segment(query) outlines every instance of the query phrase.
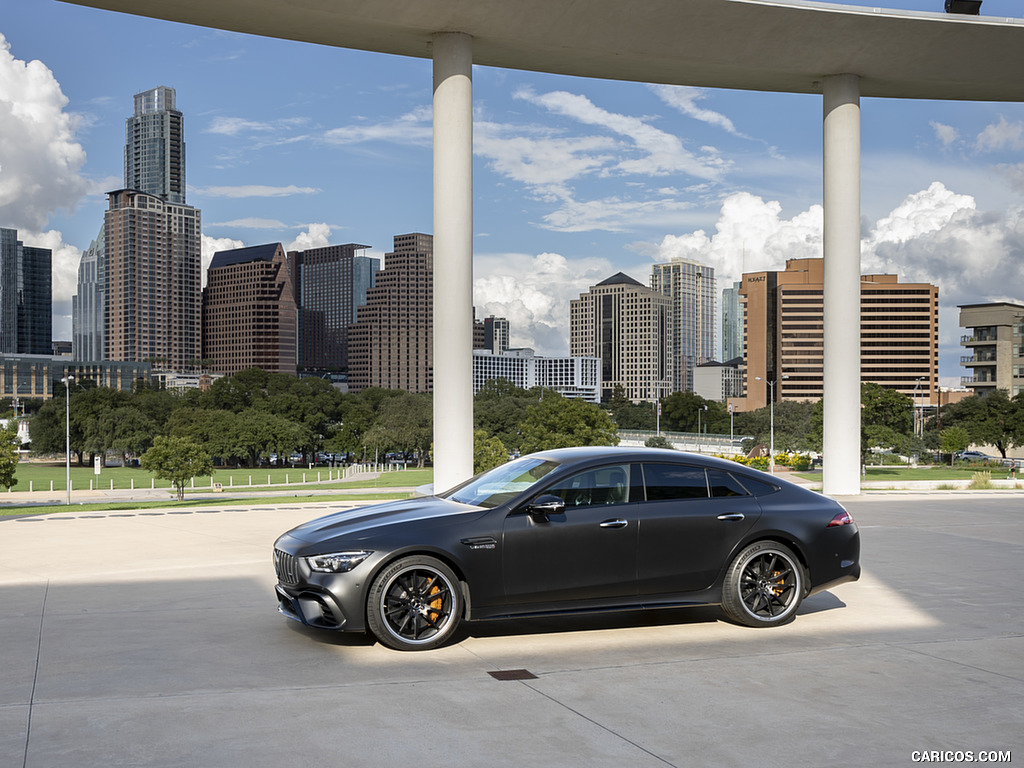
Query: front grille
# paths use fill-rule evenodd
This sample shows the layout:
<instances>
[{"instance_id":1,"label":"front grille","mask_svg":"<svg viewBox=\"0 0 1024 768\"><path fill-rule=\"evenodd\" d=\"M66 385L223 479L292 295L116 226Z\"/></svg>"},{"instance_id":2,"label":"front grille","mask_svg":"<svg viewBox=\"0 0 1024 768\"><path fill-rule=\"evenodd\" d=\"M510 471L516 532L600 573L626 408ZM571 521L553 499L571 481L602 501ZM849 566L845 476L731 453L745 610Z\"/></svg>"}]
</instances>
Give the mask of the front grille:
<instances>
[{"instance_id":1,"label":"front grille","mask_svg":"<svg viewBox=\"0 0 1024 768\"><path fill-rule=\"evenodd\" d=\"M298 562L296 558L290 554L275 548L274 553L274 560L276 573L279 581L284 584L295 585L299 583L299 573Z\"/></svg>"}]
</instances>

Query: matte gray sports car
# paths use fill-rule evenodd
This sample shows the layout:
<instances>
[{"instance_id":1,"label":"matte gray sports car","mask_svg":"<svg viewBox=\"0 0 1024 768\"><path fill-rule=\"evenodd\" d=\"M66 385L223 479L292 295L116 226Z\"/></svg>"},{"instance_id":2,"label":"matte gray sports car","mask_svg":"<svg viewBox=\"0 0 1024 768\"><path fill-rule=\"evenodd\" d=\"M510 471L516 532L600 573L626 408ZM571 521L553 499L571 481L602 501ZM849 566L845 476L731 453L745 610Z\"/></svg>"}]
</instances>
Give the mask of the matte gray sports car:
<instances>
[{"instance_id":1,"label":"matte gray sports car","mask_svg":"<svg viewBox=\"0 0 1024 768\"><path fill-rule=\"evenodd\" d=\"M373 633L382 643L400 650L432 649L450 639L461 621L606 610L719 604L731 620L749 626L775 626L791 620L805 595L860 577L859 533L850 515L837 502L777 478L728 461L657 449L577 448L536 453L500 466L440 495L341 511L296 527L278 538L274 550L279 608L284 615L312 627Z\"/></svg>"}]
</instances>

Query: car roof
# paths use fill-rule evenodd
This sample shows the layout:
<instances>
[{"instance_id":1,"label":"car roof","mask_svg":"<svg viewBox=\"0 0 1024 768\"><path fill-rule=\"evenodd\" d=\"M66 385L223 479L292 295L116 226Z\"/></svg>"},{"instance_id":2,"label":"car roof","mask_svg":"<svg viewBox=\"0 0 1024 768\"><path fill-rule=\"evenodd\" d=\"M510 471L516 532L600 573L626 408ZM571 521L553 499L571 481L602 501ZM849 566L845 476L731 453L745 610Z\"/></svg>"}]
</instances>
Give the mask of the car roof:
<instances>
[{"instance_id":1,"label":"car roof","mask_svg":"<svg viewBox=\"0 0 1024 768\"><path fill-rule=\"evenodd\" d=\"M624 446L587 446L555 449L538 452L532 455L537 457L551 460L563 465L581 464L607 460L616 461L665 461L673 463L699 464L732 471L750 469L733 461L705 455L668 449Z\"/></svg>"}]
</instances>

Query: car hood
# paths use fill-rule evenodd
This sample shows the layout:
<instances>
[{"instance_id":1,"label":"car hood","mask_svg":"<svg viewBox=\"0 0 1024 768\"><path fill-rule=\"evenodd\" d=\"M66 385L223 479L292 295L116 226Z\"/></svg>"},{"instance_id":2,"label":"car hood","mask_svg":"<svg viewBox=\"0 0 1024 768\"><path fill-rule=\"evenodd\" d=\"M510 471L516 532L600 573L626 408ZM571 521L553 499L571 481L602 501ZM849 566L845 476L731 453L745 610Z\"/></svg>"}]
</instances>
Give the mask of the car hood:
<instances>
[{"instance_id":1,"label":"car hood","mask_svg":"<svg viewBox=\"0 0 1024 768\"><path fill-rule=\"evenodd\" d=\"M414 499L383 503L360 508L343 510L313 520L298 526L286 533L293 538L308 543L344 536L357 535L371 529L379 529L385 526L483 512L482 508L463 504L436 497L423 497Z\"/></svg>"}]
</instances>

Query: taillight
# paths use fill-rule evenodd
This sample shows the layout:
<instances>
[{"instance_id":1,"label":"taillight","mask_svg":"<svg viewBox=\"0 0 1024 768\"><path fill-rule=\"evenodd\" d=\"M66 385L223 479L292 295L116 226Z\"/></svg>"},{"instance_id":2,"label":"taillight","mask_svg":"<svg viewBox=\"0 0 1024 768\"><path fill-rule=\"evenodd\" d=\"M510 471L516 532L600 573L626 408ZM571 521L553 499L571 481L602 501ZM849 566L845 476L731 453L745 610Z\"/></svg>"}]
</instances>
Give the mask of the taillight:
<instances>
[{"instance_id":1,"label":"taillight","mask_svg":"<svg viewBox=\"0 0 1024 768\"><path fill-rule=\"evenodd\" d=\"M852 525L854 521L851 515L844 509L838 513L832 518L827 527L837 527L847 525Z\"/></svg>"}]
</instances>

